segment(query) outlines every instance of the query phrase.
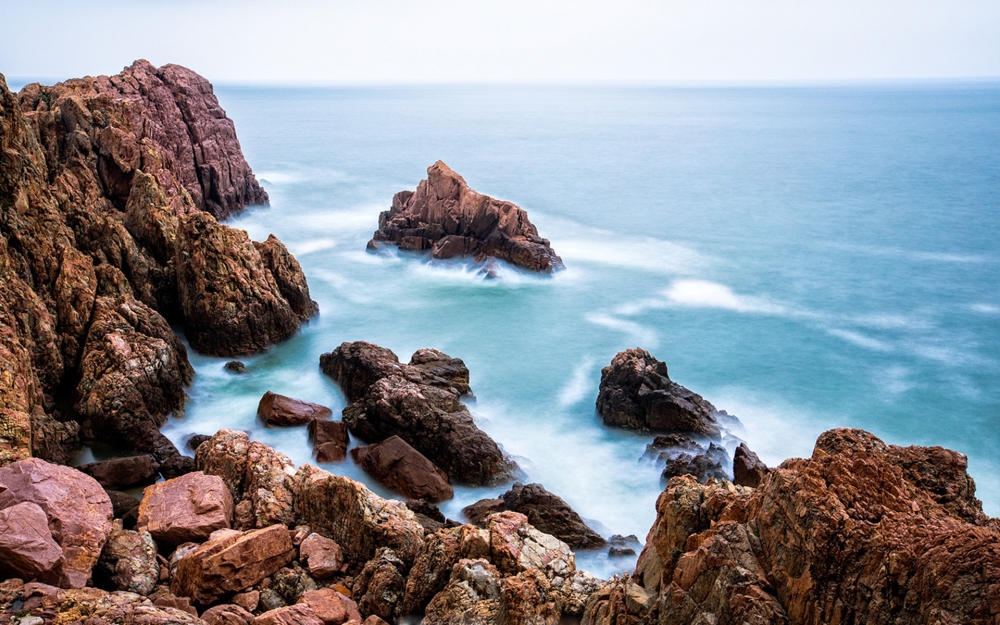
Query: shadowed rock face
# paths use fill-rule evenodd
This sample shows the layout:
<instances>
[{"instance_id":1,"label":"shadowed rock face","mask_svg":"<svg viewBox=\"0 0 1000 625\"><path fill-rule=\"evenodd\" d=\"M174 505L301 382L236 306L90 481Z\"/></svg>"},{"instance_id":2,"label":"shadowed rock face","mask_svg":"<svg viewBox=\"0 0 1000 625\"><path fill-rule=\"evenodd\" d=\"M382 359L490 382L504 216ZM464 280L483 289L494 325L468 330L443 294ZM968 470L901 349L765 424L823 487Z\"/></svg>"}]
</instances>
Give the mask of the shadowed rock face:
<instances>
[{"instance_id":1,"label":"shadowed rock face","mask_svg":"<svg viewBox=\"0 0 1000 625\"><path fill-rule=\"evenodd\" d=\"M548 240L541 238L524 210L512 203L494 199L470 189L464 179L440 161L428 168L428 178L420 182L415 192L403 191L394 196L391 210L380 213L379 226L369 247L376 247L379 241L396 244L403 250L430 250L435 258L471 257L481 262L489 257L498 258L531 270L546 273L563 268L563 263L550 246Z\"/></svg>"},{"instance_id":2,"label":"shadowed rock face","mask_svg":"<svg viewBox=\"0 0 1000 625\"><path fill-rule=\"evenodd\" d=\"M81 432L154 453L168 475L187 470L174 448L157 430L169 413L181 407L192 372L184 347L170 329L170 323L183 323L195 348L218 355L258 352L291 335L316 309L300 266L275 237L255 244L243 233L215 221L268 199L243 157L234 129L204 78L180 66L156 67L139 60L118 75L82 78L51 86L29 85L19 94L11 93L0 75L0 285L0 370L8 372L0 377L0 465L34 454L59 463L68 460ZM71 410L57 410L56 396L70 397Z\"/></svg>"},{"instance_id":3,"label":"shadowed rock face","mask_svg":"<svg viewBox=\"0 0 1000 625\"><path fill-rule=\"evenodd\" d=\"M994 623L1000 616L1000 603L996 599L1000 581L1000 525L983 515L962 455L939 448L889 446L864 430L832 430L820 436L810 459L790 459L768 472L754 489L713 480L703 486L688 475L672 479L657 501L657 517L633 576L591 598L584 621L600 625L648 618L661 623L695 622L700 613L715 613L717 625L744 623L790 623L816 625L823 623Z\"/></svg>"}]
</instances>

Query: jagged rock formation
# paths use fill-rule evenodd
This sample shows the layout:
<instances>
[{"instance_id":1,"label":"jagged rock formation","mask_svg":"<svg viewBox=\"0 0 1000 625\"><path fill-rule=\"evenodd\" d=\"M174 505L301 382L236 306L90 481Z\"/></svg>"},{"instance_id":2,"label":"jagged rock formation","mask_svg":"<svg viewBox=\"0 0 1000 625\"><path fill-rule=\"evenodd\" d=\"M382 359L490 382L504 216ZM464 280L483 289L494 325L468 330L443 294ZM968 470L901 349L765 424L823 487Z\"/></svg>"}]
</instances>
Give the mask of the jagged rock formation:
<instances>
[{"instance_id":1,"label":"jagged rock formation","mask_svg":"<svg viewBox=\"0 0 1000 625\"><path fill-rule=\"evenodd\" d=\"M375 250L380 242L393 243L406 250L430 250L433 258L473 257L479 262L491 258L498 258L531 270L546 273L563 268L563 263L550 246L548 240L541 238L524 210L510 202L497 200L470 189L464 179L439 160L428 169L428 178L419 183L416 191L401 191L394 196L391 209L380 214L379 227L368 247Z\"/></svg>"},{"instance_id":2,"label":"jagged rock formation","mask_svg":"<svg viewBox=\"0 0 1000 625\"><path fill-rule=\"evenodd\" d=\"M156 67L139 60L116 76L87 77L50 86L29 85L18 95L11 93L0 75L0 284L5 285L0 294L0 465L32 455L67 463L82 434L154 454L168 477L191 469L158 429L170 412L181 408L192 371L184 347L171 330L170 322L182 323L194 348L217 355L255 353L292 334L316 310L300 267L276 238L259 244L215 220L268 200L244 159L233 127L204 78L180 66Z\"/></svg>"},{"instance_id":3,"label":"jagged rock formation","mask_svg":"<svg viewBox=\"0 0 1000 625\"><path fill-rule=\"evenodd\" d=\"M590 597L584 624L713 622L722 625L749 623L784 623L818 625L826 623L992 623L1000 619L1000 523L983 515L963 455L939 448L889 446L865 431L842 429L821 434L810 459L790 459L768 473L755 489L713 480L703 486L689 476L673 478L657 502L657 517L633 575L622 579Z\"/></svg>"},{"instance_id":4,"label":"jagged rock formation","mask_svg":"<svg viewBox=\"0 0 1000 625\"><path fill-rule=\"evenodd\" d=\"M642 458L651 461L658 466L662 465L661 481L665 484L673 477L683 475L692 475L701 483L707 483L709 479L729 479L731 475L727 468L731 464L726 449L711 442L706 448L690 438L681 434L673 433L655 436L653 443L648 444ZM746 446L740 445L751 454Z\"/></svg>"},{"instance_id":5,"label":"jagged rock formation","mask_svg":"<svg viewBox=\"0 0 1000 625\"><path fill-rule=\"evenodd\" d=\"M603 368L597 401L597 410L606 424L645 431L692 433L718 440L720 433L715 407L700 396L669 379L666 364L658 360L640 347L618 353L608 367Z\"/></svg>"},{"instance_id":6,"label":"jagged rock formation","mask_svg":"<svg viewBox=\"0 0 1000 625\"><path fill-rule=\"evenodd\" d=\"M343 410L343 421L355 435L370 443L379 443L394 435L398 436L445 472L453 483L480 485L500 483L510 478L517 466L503 454L497 444L475 424L471 415L459 398L469 391L469 372L462 361L432 349L422 349L414 354L409 364L401 364L392 351L370 343L359 341L341 345L332 352L323 354L320 359L320 369L340 384L351 404Z\"/></svg>"}]
</instances>

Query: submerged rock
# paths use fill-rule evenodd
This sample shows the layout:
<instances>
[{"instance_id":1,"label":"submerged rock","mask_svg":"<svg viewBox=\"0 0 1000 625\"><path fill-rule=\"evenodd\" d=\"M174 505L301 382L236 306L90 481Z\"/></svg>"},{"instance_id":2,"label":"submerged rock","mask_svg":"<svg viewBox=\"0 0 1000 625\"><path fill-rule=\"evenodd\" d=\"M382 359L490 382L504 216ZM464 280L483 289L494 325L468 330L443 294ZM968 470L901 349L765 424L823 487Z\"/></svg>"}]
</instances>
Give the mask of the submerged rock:
<instances>
[{"instance_id":1,"label":"submerged rock","mask_svg":"<svg viewBox=\"0 0 1000 625\"><path fill-rule=\"evenodd\" d=\"M250 373L249 369L246 366L243 362L239 361L229 361L224 365L224 369L229 372L240 375L245 375Z\"/></svg>"},{"instance_id":2,"label":"submerged rock","mask_svg":"<svg viewBox=\"0 0 1000 625\"><path fill-rule=\"evenodd\" d=\"M656 436L651 444L647 445L643 457L658 465L663 465L661 479L664 484L672 477L683 475L692 475L702 484L713 478L723 480L730 477L726 468L731 464L726 449L710 442L707 448L699 444L689 437L675 433L673 434Z\"/></svg>"},{"instance_id":3,"label":"submerged rock","mask_svg":"<svg viewBox=\"0 0 1000 625\"><path fill-rule=\"evenodd\" d=\"M343 420L357 436L374 444L397 435L446 473L451 482L472 485L496 484L508 480L517 466L503 454L497 444L478 428L468 410L460 400L460 396L469 392L468 371L463 362L436 350L424 349L415 353L409 364L401 364L390 350L366 342L344 343L332 352L321 355L320 368L340 384L351 403L343 412Z\"/></svg>"},{"instance_id":4,"label":"submerged rock","mask_svg":"<svg viewBox=\"0 0 1000 625\"><path fill-rule=\"evenodd\" d=\"M327 407L267 391L260 400L257 411L258 417L269 426L295 426L307 424L316 419L326 419L332 415L332 411Z\"/></svg>"},{"instance_id":5,"label":"submerged rock","mask_svg":"<svg viewBox=\"0 0 1000 625\"><path fill-rule=\"evenodd\" d=\"M368 248L376 248L379 242L393 243L406 250L430 250L434 258L470 257L482 262L488 258L498 258L531 270L547 273L564 267L546 239L541 238L524 210L510 202L496 200L470 189L464 179L442 162L438 161L428 169L428 178L420 182L415 192L403 191L394 196L391 209L380 214L378 227Z\"/></svg>"},{"instance_id":6,"label":"submerged rock","mask_svg":"<svg viewBox=\"0 0 1000 625\"><path fill-rule=\"evenodd\" d=\"M605 424L644 431L685 432L716 439L720 436L715 407L700 396L670 380L667 374L667 366L639 347L618 353L609 366L603 369L597 401L597 409Z\"/></svg>"}]
</instances>

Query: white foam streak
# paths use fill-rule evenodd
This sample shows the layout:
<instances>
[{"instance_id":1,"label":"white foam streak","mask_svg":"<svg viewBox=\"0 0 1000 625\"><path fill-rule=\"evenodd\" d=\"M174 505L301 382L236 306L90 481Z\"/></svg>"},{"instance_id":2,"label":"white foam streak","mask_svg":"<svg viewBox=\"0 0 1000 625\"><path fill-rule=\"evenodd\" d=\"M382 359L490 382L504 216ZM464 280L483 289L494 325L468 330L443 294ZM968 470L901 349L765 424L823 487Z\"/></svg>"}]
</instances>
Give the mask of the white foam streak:
<instances>
[{"instance_id":1,"label":"white foam streak","mask_svg":"<svg viewBox=\"0 0 1000 625\"><path fill-rule=\"evenodd\" d=\"M826 330L828 334L842 339L856 346L874 351L883 352L890 352L895 351L893 347L885 342L853 331L836 328Z\"/></svg>"},{"instance_id":2,"label":"white foam streak","mask_svg":"<svg viewBox=\"0 0 1000 625\"><path fill-rule=\"evenodd\" d=\"M318 238L316 239L310 239L289 245L290 251L293 255L298 256L308 254L333 248L337 244L336 240L329 238Z\"/></svg>"},{"instance_id":3,"label":"white foam streak","mask_svg":"<svg viewBox=\"0 0 1000 625\"><path fill-rule=\"evenodd\" d=\"M717 308L743 313L782 314L787 312L783 306L773 304L759 298L748 296L738 295L725 285L705 280L675 280L664 293L668 301L678 305L692 307Z\"/></svg>"},{"instance_id":4,"label":"white foam streak","mask_svg":"<svg viewBox=\"0 0 1000 625\"><path fill-rule=\"evenodd\" d=\"M636 322L617 318L604 313L587 313L584 318L591 323L627 334L633 342L642 345L648 349L655 349L659 344L659 339L657 334L654 330Z\"/></svg>"},{"instance_id":5,"label":"white foam streak","mask_svg":"<svg viewBox=\"0 0 1000 625\"><path fill-rule=\"evenodd\" d=\"M576 405L590 394L591 388L590 374L595 362L593 358L587 358L576 366L574 370L571 378L562 388L559 393L558 400L559 406L564 409Z\"/></svg>"}]
</instances>

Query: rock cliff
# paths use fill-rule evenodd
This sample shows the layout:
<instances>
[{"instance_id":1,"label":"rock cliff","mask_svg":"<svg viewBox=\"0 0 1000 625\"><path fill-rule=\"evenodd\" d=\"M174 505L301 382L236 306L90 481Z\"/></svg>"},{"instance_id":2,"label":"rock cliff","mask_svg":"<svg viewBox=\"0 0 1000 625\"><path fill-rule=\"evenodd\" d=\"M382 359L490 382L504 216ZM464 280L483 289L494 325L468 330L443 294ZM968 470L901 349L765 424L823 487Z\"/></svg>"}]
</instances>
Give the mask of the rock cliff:
<instances>
[{"instance_id":1,"label":"rock cliff","mask_svg":"<svg viewBox=\"0 0 1000 625\"><path fill-rule=\"evenodd\" d=\"M482 262L491 256L534 271L546 273L563 268L563 264L546 239L541 238L525 211L512 203L498 200L471 190L463 178L439 160L428 169L428 178L419 183L416 191L401 191L394 196L391 209L380 214L379 227L369 245L370 249L378 247L379 242L393 243L406 250L429 250L434 258L470 257Z\"/></svg>"},{"instance_id":2,"label":"rock cliff","mask_svg":"<svg viewBox=\"0 0 1000 625\"><path fill-rule=\"evenodd\" d=\"M171 330L171 323L182 324L194 349L217 355L253 353L289 336L316 310L300 267L276 238L260 244L215 220L268 200L243 156L234 129L205 78L177 65L156 68L139 60L118 75L77 79L51 86L29 85L19 94L11 93L0 75L0 291L0 465L33 455L65 464L82 436L98 436L114 443L154 453L168 475L190 469L158 429L169 413L182 407L192 372L184 346Z\"/></svg>"}]
</instances>

